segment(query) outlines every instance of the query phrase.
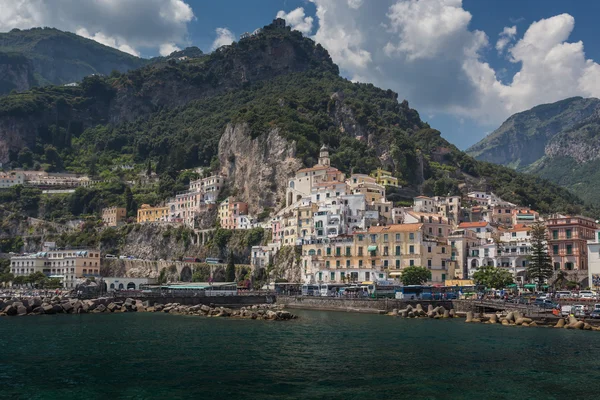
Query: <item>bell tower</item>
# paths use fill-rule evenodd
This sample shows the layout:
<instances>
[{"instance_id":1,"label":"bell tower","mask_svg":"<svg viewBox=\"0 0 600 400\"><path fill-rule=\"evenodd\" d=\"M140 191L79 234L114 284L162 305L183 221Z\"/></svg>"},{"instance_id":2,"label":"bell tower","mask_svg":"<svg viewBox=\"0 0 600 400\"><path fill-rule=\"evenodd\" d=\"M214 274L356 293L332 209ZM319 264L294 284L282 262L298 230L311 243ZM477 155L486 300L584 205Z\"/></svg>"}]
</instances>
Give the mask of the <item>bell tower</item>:
<instances>
[{"instance_id":1,"label":"bell tower","mask_svg":"<svg viewBox=\"0 0 600 400\"><path fill-rule=\"evenodd\" d=\"M327 147L328 146L323 145L320 150L319 158L318 161L318 165L326 166L329 167L330 165L329 151Z\"/></svg>"}]
</instances>

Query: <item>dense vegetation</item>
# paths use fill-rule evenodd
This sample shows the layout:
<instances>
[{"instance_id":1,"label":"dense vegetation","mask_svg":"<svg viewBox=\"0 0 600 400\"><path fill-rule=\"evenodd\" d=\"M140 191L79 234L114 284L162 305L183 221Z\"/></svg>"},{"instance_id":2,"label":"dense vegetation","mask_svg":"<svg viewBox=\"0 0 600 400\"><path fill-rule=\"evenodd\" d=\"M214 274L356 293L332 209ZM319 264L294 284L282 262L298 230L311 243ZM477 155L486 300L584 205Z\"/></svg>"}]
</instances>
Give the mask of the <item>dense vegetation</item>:
<instances>
[{"instance_id":1,"label":"dense vegetation","mask_svg":"<svg viewBox=\"0 0 600 400\"><path fill-rule=\"evenodd\" d=\"M0 116L57 115L38 127L34 144L11 153L10 160L14 167L42 168L51 171L64 170L91 174L108 182L91 189L79 189L71 196L48 198L29 192L27 209L33 213L34 204L49 206L44 216L53 219L96 213L102 206L126 203L125 186L119 180L137 180L144 171L159 173L159 184L132 188L135 204L155 203L184 188L191 175L183 169L203 167L208 171L218 168L218 142L227 123L248 123L252 137L257 137L277 126L284 137L296 142L297 154L307 166L314 164L322 142L332 149L332 163L345 172L366 173L379 166L387 168L406 186L428 195L443 195L460 193L459 186L492 191L509 201L533 207L543 213L555 211L594 213L574 195L538 178L517 173L508 168L476 161L443 139L439 132L421 121L417 111L410 109L406 101L399 103L397 93L370 85L354 83L342 78L324 49L295 31L265 29L261 34L206 55L179 62L172 60L157 62L125 74L115 73L105 77L95 76L84 79L79 87L46 87L0 98ZM111 109L123 99L141 98L148 92L160 94L169 84L191 98L183 105L165 103L142 110L134 110L138 118L111 124ZM279 72L269 65L260 65L274 49L290 43L293 51L291 66ZM246 81L239 81L240 65L245 65ZM397 194L397 202L410 200ZM23 201L12 195L15 203ZM270 74L260 75L265 68Z\"/></svg>"},{"instance_id":2,"label":"dense vegetation","mask_svg":"<svg viewBox=\"0 0 600 400\"><path fill-rule=\"evenodd\" d=\"M93 74L109 74L112 70L125 71L143 66L150 61L139 58L74 34L51 28L33 28L26 30L13 29L9 32L0 33L0 63L11 69L17 66L30 66L28 72L32 75L29 83L33 86L39 86L53 84L62 84L80 81L83 77ZM7 93L14 88L4 82L0 87L0 95Z\"/></svg>"}]
</instances>

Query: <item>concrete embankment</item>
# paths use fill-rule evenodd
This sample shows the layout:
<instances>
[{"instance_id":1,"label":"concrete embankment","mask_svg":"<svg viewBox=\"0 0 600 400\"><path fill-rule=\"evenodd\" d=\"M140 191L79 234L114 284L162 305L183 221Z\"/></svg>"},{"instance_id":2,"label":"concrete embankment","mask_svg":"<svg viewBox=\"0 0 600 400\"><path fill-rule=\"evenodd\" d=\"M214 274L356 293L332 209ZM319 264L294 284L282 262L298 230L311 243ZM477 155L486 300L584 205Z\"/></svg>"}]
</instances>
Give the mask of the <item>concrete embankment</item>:
<instances>
[{"instance_id":1,"label":"concrete embankment","mask_svg":"<svg viewBox=\"0 0 600 400\"><path fill-rule=\"evenodd\" d=\"M430 304L434 307L441 306L452 309L452 301L413 301L392 299L346 298L320 297L294 296L277 296L277 303L291 309L303 309L329 311L339 311L356 312L384 314L390 312L395 309L403 309L410 305L416 307L417 303Z\"/></svg>"}]
</instances>

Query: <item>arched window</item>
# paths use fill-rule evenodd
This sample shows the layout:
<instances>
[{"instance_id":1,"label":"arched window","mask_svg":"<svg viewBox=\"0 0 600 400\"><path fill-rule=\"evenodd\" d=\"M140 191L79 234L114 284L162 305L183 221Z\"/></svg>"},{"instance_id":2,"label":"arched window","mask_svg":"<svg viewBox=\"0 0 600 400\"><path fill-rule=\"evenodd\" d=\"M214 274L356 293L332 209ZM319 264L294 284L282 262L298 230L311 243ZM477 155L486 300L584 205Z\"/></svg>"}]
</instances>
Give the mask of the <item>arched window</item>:
<instances>
[{"instance_id":1,"label":"arched window","mask_svg":"<svg viewBox=\"0 0 600 400\"><path fill-rule=\"evenodd\" d=\"M113 283L110 284L110 289L113 290L115 289L115 284Z\"/></svg>"},{"instance_id":2,"label":"arched window","mask_svg":"<svg viewBox=\"0 0 600 400\"><path fill-rule=\"evenodd\" d=\"M124 288L124 286L121 282L118 287L119 290L123 290Z\"/></svg>"},{"instance_id":3,"label":"arched window","mask_svg":"<svg viewBox=\"0 0 600 400\"><path fill-rule=\"evenodd\" d=\"M136 287L135 283L131 282L129 282L127 286L127 289L130 290L135 290L136 288Z\"/></svg>"}]
</instances>

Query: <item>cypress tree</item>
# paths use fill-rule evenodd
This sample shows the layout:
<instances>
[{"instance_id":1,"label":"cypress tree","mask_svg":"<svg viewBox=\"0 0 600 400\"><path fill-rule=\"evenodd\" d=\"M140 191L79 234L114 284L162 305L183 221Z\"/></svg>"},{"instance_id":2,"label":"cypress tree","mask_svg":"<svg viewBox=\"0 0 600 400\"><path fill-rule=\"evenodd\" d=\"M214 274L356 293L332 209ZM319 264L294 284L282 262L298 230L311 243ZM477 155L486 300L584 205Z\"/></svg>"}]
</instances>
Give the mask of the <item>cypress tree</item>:
<instances>
[{"instance_id":1,"label":"cypress tree","mask_svg":"<svg viewBox=\"0 0 600 400\"><path fill-rule=\"evenodd\" d=\"M547 251L547 235L545 225L538 221L532 226L531 235L532 252L528 257L529 263L527 267L527 273L530 280L537 280L538 285L543 283L545 279L550 278L553 274L553 269L552 260Z\"/></svg>"},{"instance_id":2,"label":"cypress tree","mask_svg":"<svg viewBox=\"0 0 600 400\"><path fill-rule=\"evenodd\" d=\"M226 281L229 282L235 282L235 267L233 253L231 250L230 252L226 269Z\"/></svg>"}]
</instances>

